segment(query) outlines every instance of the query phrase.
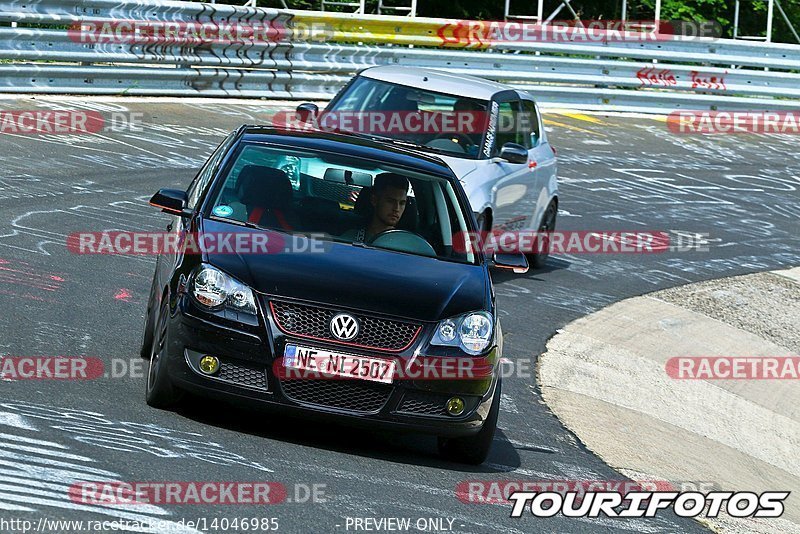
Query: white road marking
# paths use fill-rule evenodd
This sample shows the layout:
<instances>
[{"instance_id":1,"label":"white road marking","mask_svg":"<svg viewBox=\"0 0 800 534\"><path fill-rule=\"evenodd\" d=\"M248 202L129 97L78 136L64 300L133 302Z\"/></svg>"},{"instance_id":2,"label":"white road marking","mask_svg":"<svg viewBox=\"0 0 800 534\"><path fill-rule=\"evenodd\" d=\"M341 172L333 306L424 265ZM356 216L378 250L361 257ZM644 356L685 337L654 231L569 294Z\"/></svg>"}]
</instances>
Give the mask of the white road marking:
<instances>
[{"instance_id":1,"label":"white road marking","mask_svg":"<svg viewBox=\"0 0 800 534\"><path fill-rule=\"evenodd\" d=\"M0 412L0 425L10 426L26 430L38 430L23 416L8 412ZM11 436L12 440L15 436ZM0 436L1 438L4 434Z\"/></svg>"}]
</instances>

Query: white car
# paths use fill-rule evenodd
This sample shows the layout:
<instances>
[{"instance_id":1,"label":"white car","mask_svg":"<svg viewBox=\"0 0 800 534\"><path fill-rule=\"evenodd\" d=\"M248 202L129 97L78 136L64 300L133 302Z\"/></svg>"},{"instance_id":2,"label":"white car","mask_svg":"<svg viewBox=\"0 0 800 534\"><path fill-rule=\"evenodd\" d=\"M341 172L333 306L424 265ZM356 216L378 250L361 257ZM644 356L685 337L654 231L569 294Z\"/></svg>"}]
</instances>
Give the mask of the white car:
<instances>
[{"instance_id":1,"label":"white car","mask_svg":"<svg viewBox=\"0 0 800 534\"><path fill-rule=\"evenodd\" d=\"M366 69L357 74L336 96L321 114L315 104L301 104L297 110L303 121L313 116L378 113L399 113L401 123L404 114L456 114L461 111L485 118L486 122L479 128L472 128L467 131L413 131L401 128L391 128L384 131L370 130L373 137L389 138L394 141L414 144L419 149L436 154L451 167L463 185L481 230L528 230L551 231L555 229L558 201L556 152L548 141L537 105L529 94L506 85L466 75L456 75L430 69L394 66L380 66ZM529 259L534 267L542 266L548 254L530 254Z\"/></svg>"}]
</instances>

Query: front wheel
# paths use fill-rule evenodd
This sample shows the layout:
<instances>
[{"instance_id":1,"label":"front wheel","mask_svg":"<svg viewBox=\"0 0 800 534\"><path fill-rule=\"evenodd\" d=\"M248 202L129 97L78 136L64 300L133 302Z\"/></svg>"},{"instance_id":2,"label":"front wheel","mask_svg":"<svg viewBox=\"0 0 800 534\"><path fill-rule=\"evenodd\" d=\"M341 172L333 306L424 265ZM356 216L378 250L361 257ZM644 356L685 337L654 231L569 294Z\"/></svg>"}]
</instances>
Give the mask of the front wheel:
<instances>
[{"instance_id":1,"label":"front wheel","mask_svg":"<svg viewBox=\"0 0 800 534\"><path fill-rule=\"evenodd\" d=\"M554 203L550 203L547 208L542 218L542 221L539 227L538 232L541 237L541 242L537 239L536 245L538 250L543 251L538 253L532 253L527 255L530 266L537 269L543 267L547 261L550 251L550 233L554 232L556 226L557 208Z\"/></svg>"},{"instance_id":2,"label":"front wheel","mask_svg":"<svg viewBox=\"0 0 800 534\"><path fill-rule=\"evenodd\" d=\"M484 425L476 435L456 438L438 438L438 449L441 456L451 461L474 465L479 465L485 461L490 451L497 424L499 413L501 390L501 383L498 379L490 410Z\"/></svg>"},{"instance_id":3,"label":"front wheel","mask_svg":"<svg viewBox=\"0 0 800 534\"><path fill-rule=\"evenodd\" d=\"M146 403L155 408L167 409L177 404L181 397L181 392L174 387L169 377L165 360L166 352L167 328L167 321L169 313L168 300L165 294L156 322L156 326L150 352L150 361L146 386Z\"/></svg>"},{"instance_id":4,"label":"front wheel","mask_svg":"<svg viewBox=\"0 0 800 534\"><path fill-rule=\"evenodd\" d=\"M150 359L151 355L151 348L154 341L154 323L155 317L152 309L156 302L156 276L154 273L153 281L151 285L145 316L145 323L140 350L140 356L144 359Z\"/></svg>"}]
</instances>

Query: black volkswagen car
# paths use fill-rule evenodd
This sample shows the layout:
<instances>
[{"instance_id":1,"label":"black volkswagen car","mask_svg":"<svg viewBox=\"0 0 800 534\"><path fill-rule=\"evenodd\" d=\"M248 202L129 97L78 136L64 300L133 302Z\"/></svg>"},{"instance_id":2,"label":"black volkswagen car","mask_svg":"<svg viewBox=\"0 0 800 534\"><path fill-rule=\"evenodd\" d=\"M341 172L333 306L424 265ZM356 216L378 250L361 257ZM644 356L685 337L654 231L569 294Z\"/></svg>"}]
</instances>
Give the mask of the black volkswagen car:
<instances>
[{"instance_id":1,"label":"black volkswagen car","mask_svg":"<svg viewBox=\"0 0 800 534\"><path fill-rule=\"evenodd\" d=\"M283 413L332 419L351 424L435 434L443 457L465 463L482 463L488 454L498 418L501 386L498 370L503 345L489 269L493 266L523 272L528 268L524 256L486 255L468 237L477 227L465 195L453 172L438 158L350 134L291 132L245 125L229 135L208 159L187 190L161 189L149 202L172 216L167 229L178 245L159 254L147 310L141 353L150 360L146 389L147 404L161 408L173 407L187 392L276 409Z\"/></svg>"}]
</instances>

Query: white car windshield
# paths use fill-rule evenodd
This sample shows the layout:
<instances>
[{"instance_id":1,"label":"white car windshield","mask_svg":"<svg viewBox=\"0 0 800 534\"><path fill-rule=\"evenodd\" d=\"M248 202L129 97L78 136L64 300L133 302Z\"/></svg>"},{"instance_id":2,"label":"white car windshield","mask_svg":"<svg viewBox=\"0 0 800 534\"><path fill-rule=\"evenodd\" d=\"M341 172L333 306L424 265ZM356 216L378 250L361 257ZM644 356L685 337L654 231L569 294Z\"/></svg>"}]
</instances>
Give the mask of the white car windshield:
<instances>
[{"instance_id":1,"label":"white car windshield","mask_svg":"<svg viewBox=\"0 0 800 534\"><path fill-rule=\"evenodd\" d=\"M358 132L413 143L443 154L473 159L479 156L488 122L488 101L456 96L375 80L359 75L326 109L319 118L322 128L335 123L339 129Z\"/></svg>"},{"instance_id":2,"label":"white car windshield","mask_svg":"<svg viewBox=\"0 0 800 534\"><path fill-rule=\"evenodd\" d=\"M374 161L333 154L277 148L254 143L244 143L222 181L210 210L210 215L214 218L291 233L300 233L330 240L459 262L476 263L477 259L468 240L467 212L461 204L451 183L443 178Z\"/></svg>"}]
</instances>

